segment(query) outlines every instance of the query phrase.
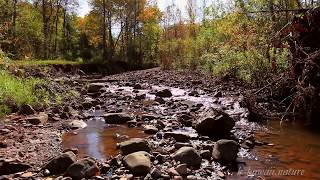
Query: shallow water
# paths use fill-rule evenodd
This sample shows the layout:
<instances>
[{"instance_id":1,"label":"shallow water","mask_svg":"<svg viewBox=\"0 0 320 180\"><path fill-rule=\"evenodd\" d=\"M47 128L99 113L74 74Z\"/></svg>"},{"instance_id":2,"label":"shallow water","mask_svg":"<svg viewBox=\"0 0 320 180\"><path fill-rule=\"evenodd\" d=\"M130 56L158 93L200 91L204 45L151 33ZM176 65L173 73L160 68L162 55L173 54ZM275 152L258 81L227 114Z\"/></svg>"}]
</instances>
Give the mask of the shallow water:
<instances>
[{"instance_id":1,"label":"shallow water","mask_svg":"<svg viewBox=\"0 0 320 180\"><path fill-rule=\"evenodd\" d=\"M303 179L320 179L320 134L307 129L300 124L294 123L280 125L279 121L269 121L265 126L269 128L269 132L256 132L256 140L269 143L269 145L256 146L252 151L252 158L244 158L243 160L246 165L242 165L239 172L230 179L242 179L249 176L256 175L255 178L257 178L257 174L261 173L265 175L264 177L272 179L294 179L298 180Z\"/></svg>"},{"instance_id":2,"label":"shallow water","mask_svg":"<svg viewBox=\"0 0 320 180\"><path fill-rule=\"evenodd\" d=\"M117 155L119 151L116 147L116 144L123 141L129 138L144 137L148 136L139 128L130 128L126 125L108 125L103 121L99 119L92 119L87 122L88 126L86 128L78 130L73 132L65 133L63 136L63 145L62 143L64 149L69 148L79 148L79 157L91 156L101 160L104 160Z\"/></svg>"},{"instance_id":3,"label":"shallow water","mask_svg":"<svg viewBox=\"0 0 320 180\"><path fill-rule=\"evenodd\" d=\"M206 108L224 108L228 114L236 116L242 114L235 126L243 130L233 132L239 137L243 134L254 132L257 141L264 142L269 145L256 146L249 152L242 148L239 154L239 171L231 174L227 179L256 179L260 176L267 179L320 179L320 134L311 131L304 128L298 124L285 124L281 127L279 121L271 121L263 125L252 123L247 121L247 109L241 107L236 97L229 96L221 98L217 98L202 94L198 97L187 95L190 91L177 88L170 88L173 95L172 101L178 101L188 105L194 105L200 103ZM98 118L88 121L88 127L75 132L78 134L70 133L63 134L63 148L78 148L80 152L80 156L91 156L103 160L115 155L119 152L116 146L116 144L129 138L142 137L147 137L140 128L128 128L127 125L108 125ZM152 108L148 111L158 112L155 114L173 118L179 109L179 107L173 112L167 110L167 107L161 106L153 106L152 104L155 97L152 91L169 87L159 86L149 86L153 88L146 90L139 90L139 93L145 93L147 98L144 102L143 106ZM134 96L133 87L128 87L110 86L109 92L125 95ZM178 131L186 131L191 132L187 128ZM138 114L150 113L138 111ZM131 113L137 115L137 111Z\"/></svg>"}]
</instances>

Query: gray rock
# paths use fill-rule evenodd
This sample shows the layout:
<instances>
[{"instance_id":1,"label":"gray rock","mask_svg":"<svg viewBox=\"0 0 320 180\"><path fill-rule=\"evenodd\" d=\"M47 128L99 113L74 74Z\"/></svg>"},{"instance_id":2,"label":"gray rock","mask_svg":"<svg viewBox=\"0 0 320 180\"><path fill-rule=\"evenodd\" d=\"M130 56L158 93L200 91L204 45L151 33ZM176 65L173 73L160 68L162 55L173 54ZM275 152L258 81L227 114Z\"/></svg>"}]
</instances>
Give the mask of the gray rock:
<instances>
[{"instance_id":1,"label":"gray rock","mask_svg":"<svg viewBox=\"0 0 320 180\"><path fill-rule=\"evenodd\" d=\"M208 112L205 112L202 116L199 121L196 122L195 127L195 128L199 134L210 136L216 136L218 137L228 135L234 126L235 125L235 121L227 114L221 111L217 110L212 110Z\"/></svg>"},{"instance_id":2,"label":"gray rock","mask_svg":"<svg viewBox=\"0 0 320 180\"><path fill-rule=\"evenodd\" d=\"M178 150L177 150L173 156L173 157L175 161L179 161L188 165L188 166L199 167L201 163L201 158L199 154L194 148L190 147L183 147Z\"/></svg>"},{"instance_id":3,"label":"gray rock","mask_svg":"<svg viewBox=\"0 0 320 180\"><path fill-rule=\"evenodd\" d=\"M190 136L188 134L180 132L165 132L164 134L164 138L168 138L171 137L175 139L176 141L181 142L186 142L190 140Z\"/></svg>"},{"instance_id":4,"label":"gray rock","mask_svg":"<svg viewBox=\"0 0 320 180\"><path fill-rule=\"evenodd\" d=\"M180 174L178 175L182 175L183 176L188 174L187 164L181 164L179 165L174 169Z\"/></svg>"},{"instance_id":5,"label":"gray rock","mask_svg":"<svg viewBox=\"0 0 320 180\"><path fill-rule=\"evenodd\" d=\"M74 120L72 121L68 124L71 129L81 129L87 127L87 124L82 120Z\"/></svg>"},{"instance_id":6,"label":"gray rock","mask_svg":"<svg viewBox=\"0 0 320 180\"><path fill-rule=\"evenodd\" d=\"M91 83L90 85L89 83L88 89L88 93L95 93L99 92L102 88L106 87L106 84L104 83Z\"/></svg>"},{"instance_id":7,"label":"gray rock","mask_svg":"<svg viewBox=\"0 0 320 180\"><path fill-rule=\"evenodd\" d=\"M26 104L28 105L23 105L20 107L19 114L26 115L31 115L35 113L35 110L31 107L33 106Z\"/></svg>"},{"instance_id":8,"label":"gray rock","mask_svg":"<svg viewBox=\"0 0 320 180\"><path fill-rule=\"evenodd\" d=\"M165 90L161 90L156 93L156 96L160 97L165 98L171 97L172 95L171 91L167 89L163 89Z\"/></svg>"},{"instance_id":9,"label":"gray rock","mask_svg":"<svg viewBox=\"0 0 320 180\"><path fill-rule=\"evenodd\" d=\"M69 151L68 151L50 160L42 169L48 169L51 175L52 174L60 174L65 172L69 166L75 162L76 160L76 156L73 152Z\"/></svg>"},{"instance_id":10,"label":"gray rock","mask_svg":"<svg viewBox=\"0 0 320 180\"><path fill-rule=\"evenodd\" d=\"M124 163L134 175L145 175L149 173L151 169L151 165L150 156L152 156L148 153L143 151L137 151L139 152L135 152L128 155L123 158Z\"/></svg>"},{"instance_id":11,"label":"gray rock","mask_svg":"<svg viewBox=\"0 0 320 180\"><path fill-rule=\"evenodd\" d=\"M103 117L104 118L106 123L111 124L122 124L127 123L127 122L132 120L133 118L127 114L125 113L106 113L108 114L104 114Z\"/></svg>"},{"instance_id":12,"label":"gray rock","mask_svg":"<svg viewBox=\"0 0 320 180\"><path fill-rule=\"evenodd\" d=\"M147 141L143 139L139 138L132 138L132 139L122 142L119 145L121 151L123 155L127 155L135 152L140 151L150 152L151 150Z\"/></svg>"},{"instance_id":13,"label":"gray rock","mask_svg":"<svg viewBox=\"0 0 320 180\"><path fill-rule=\"evenodd\" d=\"M73 179L79 180L83 178L90 178L97 174L99 171L99 169L95 162L91 159L90 158L86 158L78 161L69 166L66 172L66 176L68 176L72 178Z\"/></svg>"},{"instance_id":14,"label":"gray rock","mask_svg":"<svg viewBox=\"0 0 320 180\"><path fill-rule=\"evenodd\" d=\"M153 168L150 173L152 178L154 179L158 179L162 177L162 172L157 168Z\"/></svg>"},{"instance_id":15,"label":"gray rock","mask_svg":"<svg viewBox=\"0 0 320 180\"><path fill-rule=\"evenodd\" d=\"M239 146L238 145L234 140L229 140L223 139L218 141L217 141L213 148L212 152L212 156L215 160L224 161L234 161L236 160Z\"/></svg>"},{"instance_id":16,"label":"gray rock","mask_svg":"<svg viewBox=\"0 0 320 180\"><path fill-rule=\"evenodd\" d=\"M203 150L200 152L200 156L204 159L206 159L210 160L211 156L212 156L210 151L208 150Z\"/></svg>"},{"instance_id":17,"label":"gray rock","mask_svg":"<svg viewBox=\"0 0 320 180\"><path fill-rule=\"evenodd\" d=\"M0 161L0 175L7 175L16 173L25 171L31 168L31 166L27 164L18 162L14 162L3 160L4 161Z\"/></svg>"},{"instance_id":18,"label":"gray rock","mask_svg":"<svg viewBox=\"0 0 320 180\"><path fill-rule=\"evenodd\" d=\"M147 134L156 134L158 132L158 128L154 127L156 126L150 125L145 125L144 128L144 132Z\"/></svg>"},{"instance_id":19,"label":"gray rock","mask_svg":"<svg viewBox=\"0 0 320 180\"><path fill-rule=\"evenodd\" d=\"M26 118L25 120L31 124L36 125L42 124L42 125L47 123L48 119L48 115L44 113L41 113L38 115Z\"/></svg>"}]
</instances>

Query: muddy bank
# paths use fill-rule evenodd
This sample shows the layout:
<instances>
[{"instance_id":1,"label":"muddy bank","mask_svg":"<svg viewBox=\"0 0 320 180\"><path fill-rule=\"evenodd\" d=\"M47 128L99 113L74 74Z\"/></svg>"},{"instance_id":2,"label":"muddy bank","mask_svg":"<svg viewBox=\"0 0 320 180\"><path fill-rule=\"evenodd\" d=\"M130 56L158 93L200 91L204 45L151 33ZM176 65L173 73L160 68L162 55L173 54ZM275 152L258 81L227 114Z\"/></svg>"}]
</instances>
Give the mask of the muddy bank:
<instances>
[{"instance_id":1,"label":"muddy bank","mask_svg":"<svg viewBox=\"0 0 320 180\"><path fill-rule=\"evenodd\" d=\"M54 81L67 85L74 91L79 92L79 97L63 102L63 104L49 107L44 110L45 116L32 115L7 117L5 121L1 121L1 138L2 146L0 150L2 159L0 168L10 168L28 164L21 171L26 173L15 174L11 172L5 177L59 177L88 178L93 177L97 179L110 178L114 179L138 177L148 179L230 179L257 178L259 174L238 173L247 172L249 167L270 168L264 163L275 156L279 157L275 163L284 169L295 168L308 168L312 169L318 166L315 162L309 166L305 166L310 159L297 165L293 164L299 156L294 155L300 153L299 148L292 155L291 159L285 158L285 152L291 150L298 142L290 141L286 142L285 138L288 134L280 136L275 135L272 129L265 125L248 121L249 111L243 104L243 97L244 87L242 82L234 80L226 81L220 81L212 77L198 73L171 71L163 71L159 69L153 69L108 76L80 75L53 79ZM314 157L319 151L318 142L315 137L310 143L309 155ZM298 178L305 177L313 178L317 176L318 171L311 171L307 170L308 176L299 175ZM30 139L34 139L31 144L36 148L31 148ZM26 155L21 156L20 150Z\"/></svg>"}]
</instances>

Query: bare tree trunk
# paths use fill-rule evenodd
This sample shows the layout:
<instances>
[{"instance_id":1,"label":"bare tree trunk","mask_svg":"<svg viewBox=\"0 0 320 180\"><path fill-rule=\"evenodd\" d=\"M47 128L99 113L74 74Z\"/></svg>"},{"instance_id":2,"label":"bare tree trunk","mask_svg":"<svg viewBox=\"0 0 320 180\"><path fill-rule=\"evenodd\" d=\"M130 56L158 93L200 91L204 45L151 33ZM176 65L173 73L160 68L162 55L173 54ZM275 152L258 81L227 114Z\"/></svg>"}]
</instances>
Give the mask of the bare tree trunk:
<instances>
[{"instance_id":1,"label":"bare tree trunk","mask_svg":"<svg viewBox=\"0 0 320 180\"><path fill-rule=\"evenodd\" d=\"M48 41L48 26L46 14L46 0L42 0L42 10L43 26L44 41L43 48L44 53L43 55L45 59L48 58L48 43L47 45Z\"/></svg>"},{"instance_id":2,"label":"bare tree trunk","mask_svg":"<svg viewBox=\"0 0 320 180\"><path fill-rule=\"evenodd\" d=\"M13 12L12 27L12 34L14 38L16 35L16 25L17 11L17 0L13 0Z\"/></svg>"},{"instance_id":3,"label":"bare tree trunk","mask_svg":"<svg viewBox=\"0 0 320 180\"><path fill-rule=\"evenodd\" d=\"M106 0L103 0L103 21L102 25L103 25L102 29L103 33L102 32L103 39L102 37L103 41L102 43L103 49L103 57L105 61L106 57L106 54L107 56L106 51Z\"/></svg>"},{"instance_id":4,"label":"bare tree trunk","mask_svg":"<svg viewBox=\"0 0 320 180\"><path fill-rule=\"evenodd\" d=\"M56 57L57 54L57 48L58 34L58 30L59 14L61 2L61 0L58 0L57 3L57 7L55 19L55 36L54 47L54 51Z\"/></svg>"}]
</instances>

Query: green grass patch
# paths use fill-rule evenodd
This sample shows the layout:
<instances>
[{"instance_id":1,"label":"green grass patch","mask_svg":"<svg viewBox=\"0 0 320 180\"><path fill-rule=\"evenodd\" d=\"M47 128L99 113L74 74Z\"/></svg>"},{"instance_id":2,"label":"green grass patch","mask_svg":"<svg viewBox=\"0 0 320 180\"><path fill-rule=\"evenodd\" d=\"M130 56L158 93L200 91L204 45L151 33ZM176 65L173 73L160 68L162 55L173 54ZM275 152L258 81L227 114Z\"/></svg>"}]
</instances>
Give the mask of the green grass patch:
<instances>
[{"instance_id":1,"label":"green grass patch","mask_svg":"<svg viewBox=\"0 0 320 180\"><path fill-rule=\"evenodd\" d=\"M11 113L11 107L13 106L20 107L20 106L25 104L29 104L33 106L38 104L47 102L48 96L45 89L40 88L36 88L37 85L39 85L44 82L41 80L34 78L30 78L26 79L18 78L4 70L0 70L0 116L2 116L6 114Z\"/></svg>"},{"instance_id":2,"label":"green grass patch","mask_svg":"<svg viewBox=\"0 0 320 180\"><path fill-rule=\"evenodd\" d=\"M20 66L41 66L58 65L74 65L83 64L83 62L81 61L69 61L61 59L57 59L55 60L27 60L11 61L10 63Z\"/></svg>"}]
</instances>

